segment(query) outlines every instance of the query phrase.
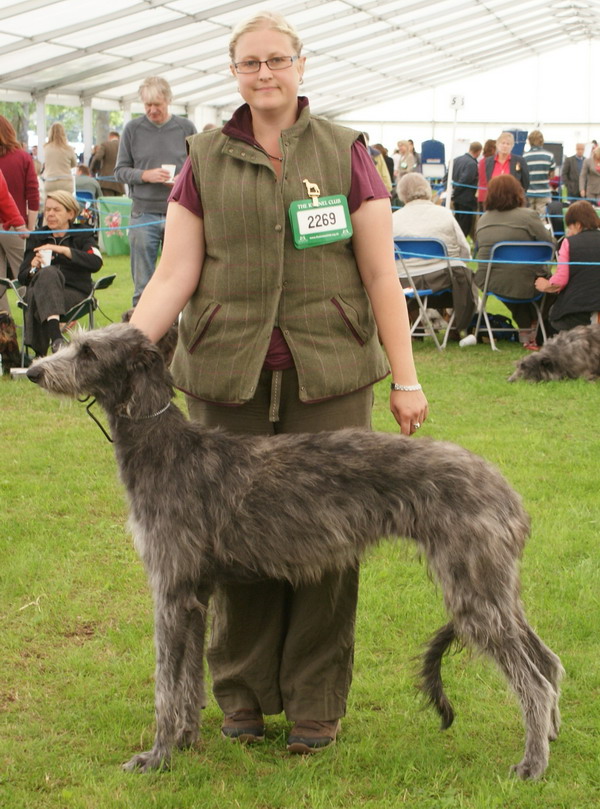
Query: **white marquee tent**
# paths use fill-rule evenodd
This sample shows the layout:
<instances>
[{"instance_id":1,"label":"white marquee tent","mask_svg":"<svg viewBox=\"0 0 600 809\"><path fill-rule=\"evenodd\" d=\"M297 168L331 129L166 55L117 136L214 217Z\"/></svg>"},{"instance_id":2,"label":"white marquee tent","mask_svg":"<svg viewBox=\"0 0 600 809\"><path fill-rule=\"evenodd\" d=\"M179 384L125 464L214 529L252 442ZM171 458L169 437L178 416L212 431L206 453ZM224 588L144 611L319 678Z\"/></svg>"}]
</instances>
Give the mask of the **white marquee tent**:
<instances>
[{"instance_id":1,"label":"white marquee tent","mask_svg":"<svg viewBox=\"0 0 600 809\"><path fill-rule=\"evenodd\" d=\"M124 109L126 118L138 109L137 88L147 75L163 75L174 88L174 111L186 111L198 124L225 119L239 101L228 65L227 46L233 25L260 9L271 8L285 14L300 31L308 58L304 89L314 112L369 128L372 140L388 142L401 136L449 138L454 114L462 138L495 136L500 125L544 126L547 140L588 140L600 125L594 78L600 55L600 0L452 0L286 0L277 3L230 0L104 0L98 4L71 0L0 0L0 100L37 102L39 132L46 132L45 103L83 106L85 146L91 143L92 109ZM465 102L452 113L449 100L457 96Z\"/></svg>"}]
</instances>

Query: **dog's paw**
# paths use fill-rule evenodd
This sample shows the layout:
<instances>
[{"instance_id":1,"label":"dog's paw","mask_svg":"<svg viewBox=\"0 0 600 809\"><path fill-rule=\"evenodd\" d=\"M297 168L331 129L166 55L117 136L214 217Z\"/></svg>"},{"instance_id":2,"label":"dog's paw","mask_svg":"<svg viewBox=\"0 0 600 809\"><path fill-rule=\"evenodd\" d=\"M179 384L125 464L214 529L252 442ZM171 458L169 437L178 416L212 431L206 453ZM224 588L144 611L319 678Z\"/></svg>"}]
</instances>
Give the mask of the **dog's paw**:
<instances>
[{"instance_id":1,"label":"dog's paw","mask_svg":"<svg viewBox=\"0 0 600 809\"><path fill-rule=\"evenodd\" d=\"M199 732L197 728L191 728L189 729L183 730L177 734L174 744L174 747L181 750L188 749L194 746L199 737Z\"/></svg>"},{"instance_id":2,"label":"dog's paw","mask_svg":"<svg viewBox=\"0 0 600 809\"><path fill-rule=\"evenodd\" d=\"M123 765L123 770L130 772L148 772L154 770L161 771L169 769L170 765L169 759L165 756L152 750L136 755Z\"/></svg>"},{"instance_id":3,"label":"dog's paw","mask_svg":"<svg viewBox=\"0 0 600 809\"><path fill-rule=\"evenodd\" d=\"M523 780L535 780L541 777L545 771L547 766L547 762L539 761L534 762L523 759L520 763L511 767L511 774L516 776Z\"/></svg>"}]
</instances>

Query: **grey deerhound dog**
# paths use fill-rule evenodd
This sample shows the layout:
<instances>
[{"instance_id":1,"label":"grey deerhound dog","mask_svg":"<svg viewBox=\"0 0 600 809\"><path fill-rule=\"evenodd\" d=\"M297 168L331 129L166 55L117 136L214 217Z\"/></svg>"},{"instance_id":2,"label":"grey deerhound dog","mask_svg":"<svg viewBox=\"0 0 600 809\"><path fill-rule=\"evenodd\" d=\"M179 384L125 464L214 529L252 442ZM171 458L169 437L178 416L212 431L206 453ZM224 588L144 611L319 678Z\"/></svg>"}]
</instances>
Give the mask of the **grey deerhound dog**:
<instances>
[{"instance_id":1,"label":"grey deerhound dog","mask_svg":"<svg viewBox=\"0 0 600 809\"><path fill-rule=\"evenodd\" d=\"M451 725L454 714L440 678L442 657L455 641L489 654L503 672L520 701L526 730L525 756L513 769L522 778L540 777L548 764L549 744L559 730L558 697L562 663L529 626L520 600L518 563L530 526L519 497L495 468L477 456L453 444L357 430L263 437L235 435L194 425L171 402L174 387L159 350L135 326L116 324L76 336L68 347L32 365L28 377L53 394L95 397L107 413L122 479L130 499L130 524L138 551L146 567L155 603L156 685L156 736L152 749L134 756L124 767L129 770L159 768L168 764L172 748L189 747L197 738L203 694L203 643L207 603L216 583L223 580L278 579L297 584L318 580L325 571L355 565L366 549L384 538L412 537L440 585L450 620L432 638L423 657L420 687L441 716L443 729Z\"/></svg>"},{"instance_id":2,"label":"grey deerhound dog","mask_svg":"<svg viewBox=\"0 0 600 809\"><path fill-rule=\"evenodd\" d=\"M594 381L600 378L600 325L590 325L588 326L579 326L567 331L562 331L545 343L541 350L520 360L508 381L513 382L521 379L536 382L581 378Z\"/></svg>"}]
</instances>

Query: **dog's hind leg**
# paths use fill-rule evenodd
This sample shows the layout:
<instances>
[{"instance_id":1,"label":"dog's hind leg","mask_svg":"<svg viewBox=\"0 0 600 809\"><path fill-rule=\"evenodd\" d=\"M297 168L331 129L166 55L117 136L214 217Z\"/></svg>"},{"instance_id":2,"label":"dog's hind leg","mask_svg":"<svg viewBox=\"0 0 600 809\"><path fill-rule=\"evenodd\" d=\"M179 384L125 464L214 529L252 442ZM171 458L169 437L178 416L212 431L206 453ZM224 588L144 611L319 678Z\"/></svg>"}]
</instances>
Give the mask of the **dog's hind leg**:
<instances>
[{"instance_id":1,"label":"dog's hind leg","mask_svg":"<svg viewBox=\"0 0 600 809\"><path fill-rule=\"evenodd\" d=\"M171 594L155 593L155 635L156 657L155 692L156 734L152 749L136 755L124 765L124 769L144 771L168 767L173 746L186 740L187 734L194 734L194 721L190 715L194 703L198 708L203 685L191 687L190 675L192 670L186 673L186 661L188 666L201 645L200 638L205 633L199 631L198 624L205 619L204 610L189 610L189 604L196 594L180 591ZM191 640L192 648L187 648Z\"/></svg>"},{"instance_id":2,"label":"dog's hind leg","mask_svg":"<svg viewBox=\"0 0 600 809\"><path fill-rule=\"evenodd\" d=\"M554 690L554 696L551 713L549 740L554 741L558 736L561 722L559 706L560 684L564 671L559 657L547 647L527 622L525 616L521 613L519 617L524 635L523 641L526 647L528 654L544 677L548 680Z\"/></svg>"},{"instance_id":3,"label":"dog's hind leg","mask_svg":"<svg viewBox=\"0 0 600 809\"><path fill-rule=\"evenodd\" d=\"M526 732L525 752L521 762L511 769L522 779L534 779L540 777L547 767L549 755L549 738L551 730L551 717L556 698L556 692L552 685L541 672L530 655L517 620L504 614L505 629L500 632L489 632L488 626L484 637L471 640L494 660L505 675L518 698L521 706ZM459 634L467 641L468 637L459 628Z\"/></svg>"}]
</instances>

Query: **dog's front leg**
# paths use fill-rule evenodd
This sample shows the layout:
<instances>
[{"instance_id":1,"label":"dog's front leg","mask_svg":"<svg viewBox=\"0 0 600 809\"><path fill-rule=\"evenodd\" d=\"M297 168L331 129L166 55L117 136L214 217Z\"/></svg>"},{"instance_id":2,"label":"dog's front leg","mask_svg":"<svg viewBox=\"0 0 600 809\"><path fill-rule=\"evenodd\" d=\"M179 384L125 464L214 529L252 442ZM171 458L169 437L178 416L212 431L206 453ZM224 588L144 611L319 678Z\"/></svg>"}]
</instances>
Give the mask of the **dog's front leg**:
<instances>
[{"instance_id":1,"label":"dog's front leg","mask_svg":"<svg viewBox=\"0 0 600 809\"><path fill-rule=\"evenodd\" d=\"M204 639L209 597L208 590L199 589L197 595L191 597L187 606L188 610L187 636L184 656L180 678L180 704L178 712L178 724L175 737L174 745L181 749L191 747L196 741L198 737L200 712L205 703L204 686Z\"/></svg>"},{"instance_id":2,"label":"dog's front leg","mask_svg":"<svg viewBox=\"0 0 600 809\"><path fill-rule=\"evenodd\" d=\"M169 766L172 748L176 742L178 729L186 725L186 718L181 715L184 692L182 678L189 634L190 616L197 613L189 610L190 593L179 591L172 593L155 592L155 635L156 657L155 692L156 734L152 749L136 755L122 767L129 771L138 770L143 772L149 770L165 768Z\"/></svg>"}]
</instances>

